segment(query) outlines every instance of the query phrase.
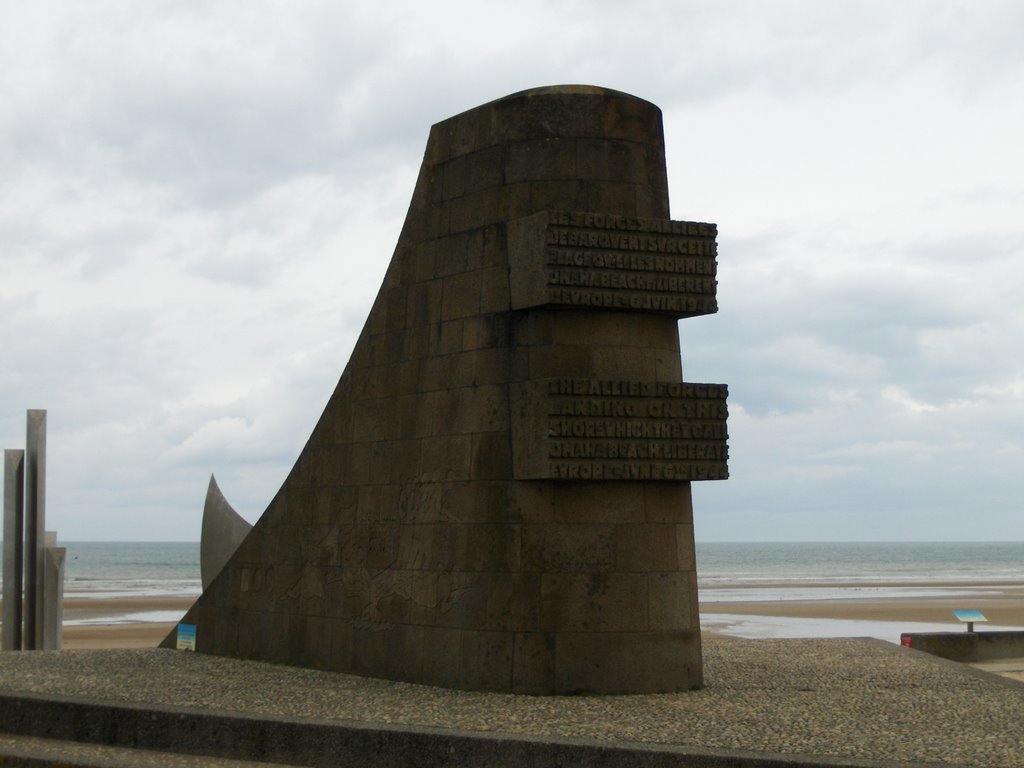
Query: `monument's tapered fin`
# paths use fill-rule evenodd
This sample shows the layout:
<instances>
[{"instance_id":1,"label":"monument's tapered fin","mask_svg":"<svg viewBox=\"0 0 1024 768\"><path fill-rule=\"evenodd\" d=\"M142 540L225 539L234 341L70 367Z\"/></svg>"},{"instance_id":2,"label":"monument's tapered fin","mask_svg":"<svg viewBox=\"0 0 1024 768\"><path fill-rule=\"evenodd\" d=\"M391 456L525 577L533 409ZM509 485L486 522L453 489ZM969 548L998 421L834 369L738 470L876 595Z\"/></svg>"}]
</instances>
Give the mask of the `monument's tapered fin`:
<instances>
[{"instance_id":1,"label":"monument's tapered fin","mask_svg":"<svg viewBox=\"0 0 1024 768\"><path fill-rule=\"evenodd\" d=\"M716 312L716 226L670 219L661 112L646 100L592 86L555 86L513 94L433 125L406 219L383 283L336 389L286 480L252 530L182 621L195 626L197 651L467 689L538 693L675 691L700 686L702 677L690 481L727 477L726 387L682 382L677 319ZM358 270L363 252L338 254L344 269Z\"/></svg>"},{"instance_id":2,"label":"monument's tapered fin","mask_svg":"<svg viewBox=\"0 0 1024 768\"><path fill-rule=\"evenodd\" d=\"M211 475L204 506L201 535L200 552L200 561L202 584L204 590L208 588L214 578L228 561L253 527L238 514L225 498L218 485L213 474Z\"/></svg>"}]
</instances>

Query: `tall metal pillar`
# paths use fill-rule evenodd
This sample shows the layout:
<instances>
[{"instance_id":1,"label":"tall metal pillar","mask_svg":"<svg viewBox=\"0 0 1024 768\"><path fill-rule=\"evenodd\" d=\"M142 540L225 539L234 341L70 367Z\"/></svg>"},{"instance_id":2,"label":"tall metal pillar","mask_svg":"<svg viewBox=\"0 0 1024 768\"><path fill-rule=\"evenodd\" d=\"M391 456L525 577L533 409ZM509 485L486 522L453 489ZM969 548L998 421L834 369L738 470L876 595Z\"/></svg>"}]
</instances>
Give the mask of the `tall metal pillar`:
<instances>
[{"instance_id":1,"label":"tall metal pillar","mask_svg":"<svg viewBox=\"0 0 1024 768\"><path fill-rule=\"evenodd\" d=\"M43 650L61 650L63 635L62 629L64 572L66 556L66 548L56 546L58 533L47 531L46 536L46 544L44 552L44 566L45 570L43 612L43 630L38 647Z\"/></svg>"},{"instance_id":2,"label":"tall metal pillar","mask_svg":"<svg viewBox=\"0 0 1024 768\"><path fill-rule=\"evenodd\" d=\"M24 490L24 451L20 449L5 449L4 454L4 517L3 540L3 628L2 647L4 651L22 649L23 602Z\"/></svg>"},{"instance_id":3,"label":"tall metal pillar","mask_svg":"<svg viewBox=\"0 0 1024 768\"><path fill-rule=\"evenodd\" d=\"M25 594L24 611L25 621L23 643L25 650L35 650L42 648L44 633L45 577L45 547L46 543L45 516L46 446L46 410L28 410L25 464L25 552Z\"/></svg>"}]
</instances>

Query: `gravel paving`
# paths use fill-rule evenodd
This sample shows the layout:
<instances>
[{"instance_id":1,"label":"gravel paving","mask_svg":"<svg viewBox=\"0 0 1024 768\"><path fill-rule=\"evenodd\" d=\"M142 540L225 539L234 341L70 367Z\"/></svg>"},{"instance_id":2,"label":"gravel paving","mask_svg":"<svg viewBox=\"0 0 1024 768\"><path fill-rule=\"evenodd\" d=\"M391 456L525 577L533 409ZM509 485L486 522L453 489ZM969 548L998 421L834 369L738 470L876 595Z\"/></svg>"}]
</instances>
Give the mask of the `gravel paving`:
<instances>
[{"instance_id":1,"label":"gravel paving","mask_svg":"<svg viewBox=\"0 0 1024 768\"><path fill-rule=\"evenodd\" d=\"M168 705L262 717L355 721L527 735L532 738L563 737L706 748L762 751L777 754L971 766L1024 766L1024 684L872 639L757 640L704 639L705 689L685 693L624 696L538 697L458 691L167 650L41 651L0 654L0 693L31 693L153 705Z\"/></svg>"}]
</instances>

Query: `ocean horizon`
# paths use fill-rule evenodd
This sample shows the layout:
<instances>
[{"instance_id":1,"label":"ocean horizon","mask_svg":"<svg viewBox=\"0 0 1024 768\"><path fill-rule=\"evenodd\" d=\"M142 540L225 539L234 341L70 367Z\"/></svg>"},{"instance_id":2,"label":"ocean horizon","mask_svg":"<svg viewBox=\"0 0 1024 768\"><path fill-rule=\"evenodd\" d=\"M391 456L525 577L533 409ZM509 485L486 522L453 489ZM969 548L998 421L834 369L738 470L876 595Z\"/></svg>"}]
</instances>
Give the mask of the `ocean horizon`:
<instances>
[{"instance_id":1,"label":"ocean horizon","mask_svg":"<svg viewBox=\"0 0 1024 768\"><path fill-rule=\"evenodd\" d=\"M956 597L969 604L972 600L1014 593L1024 587L1024 542L696 542L696 557L699 594L702 608L714 607L714 612L701 612L703 628L740 637L827 637L872 636L898 642L899 630L889 622L750 615L749 604L803 601L907 600ZM201 592L199 542L127 542L72 541L59 543L66 548L64 600L180 598L196 598ZM181 617L164 610L109 616L109 623L176 621ZM748 603L748 611L743 616L726 613L728 603ZM937 631L937 626L902 625L903 631Z\"/></svg>"},{"instance_id":2,"label":"ocean horizon","mask_svg":"<svg viewBox=\"0 0 1024 768\"><path fill-rule=\"evenodd\" d=\"M718 590L733 588L759 587L798 588L808 585L850 587L881 583L905 586L921 585L1024 581L1024 542L696 542L696 562L699 587ZM154 591L171 595L200 590L199 542L131 542L71 541L60 543L66 548L65 589L77 591L132 591L143 595Z\"/></svg>"}]
</instances>

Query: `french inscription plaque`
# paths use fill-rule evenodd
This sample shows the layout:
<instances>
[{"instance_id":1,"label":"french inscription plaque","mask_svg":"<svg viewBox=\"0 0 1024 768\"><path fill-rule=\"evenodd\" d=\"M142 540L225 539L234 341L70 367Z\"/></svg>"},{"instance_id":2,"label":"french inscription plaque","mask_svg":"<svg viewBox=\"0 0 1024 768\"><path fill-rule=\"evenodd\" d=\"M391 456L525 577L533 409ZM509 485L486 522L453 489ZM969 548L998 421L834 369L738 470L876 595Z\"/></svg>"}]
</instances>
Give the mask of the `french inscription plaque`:
<instances>
[{"instance_id":1,"label":"french inscription plaque","mask_svg":"<svg viewBox=\"0 0 1024 768\"><path fill-rule=\"evenodd\" d=\"M523 309L547 305L582 308L662 313L679 318L716 313L717 231L716 224L558 210L544 212L509 222L508 229L512 308Z\"/></svg>"},{"instance_id":2,"label":"french inscription plaque","mask_svg":"<svg viewBox=\"0 0 1024 768\"><path fill-rule=\"evenodd\" d=\"M727 385L717 384L620 381L563 378L526 381L512 386L514 474L517 479L596 480L648 480L681 481L727 479Z\"/></svg>"}]
</instances>

